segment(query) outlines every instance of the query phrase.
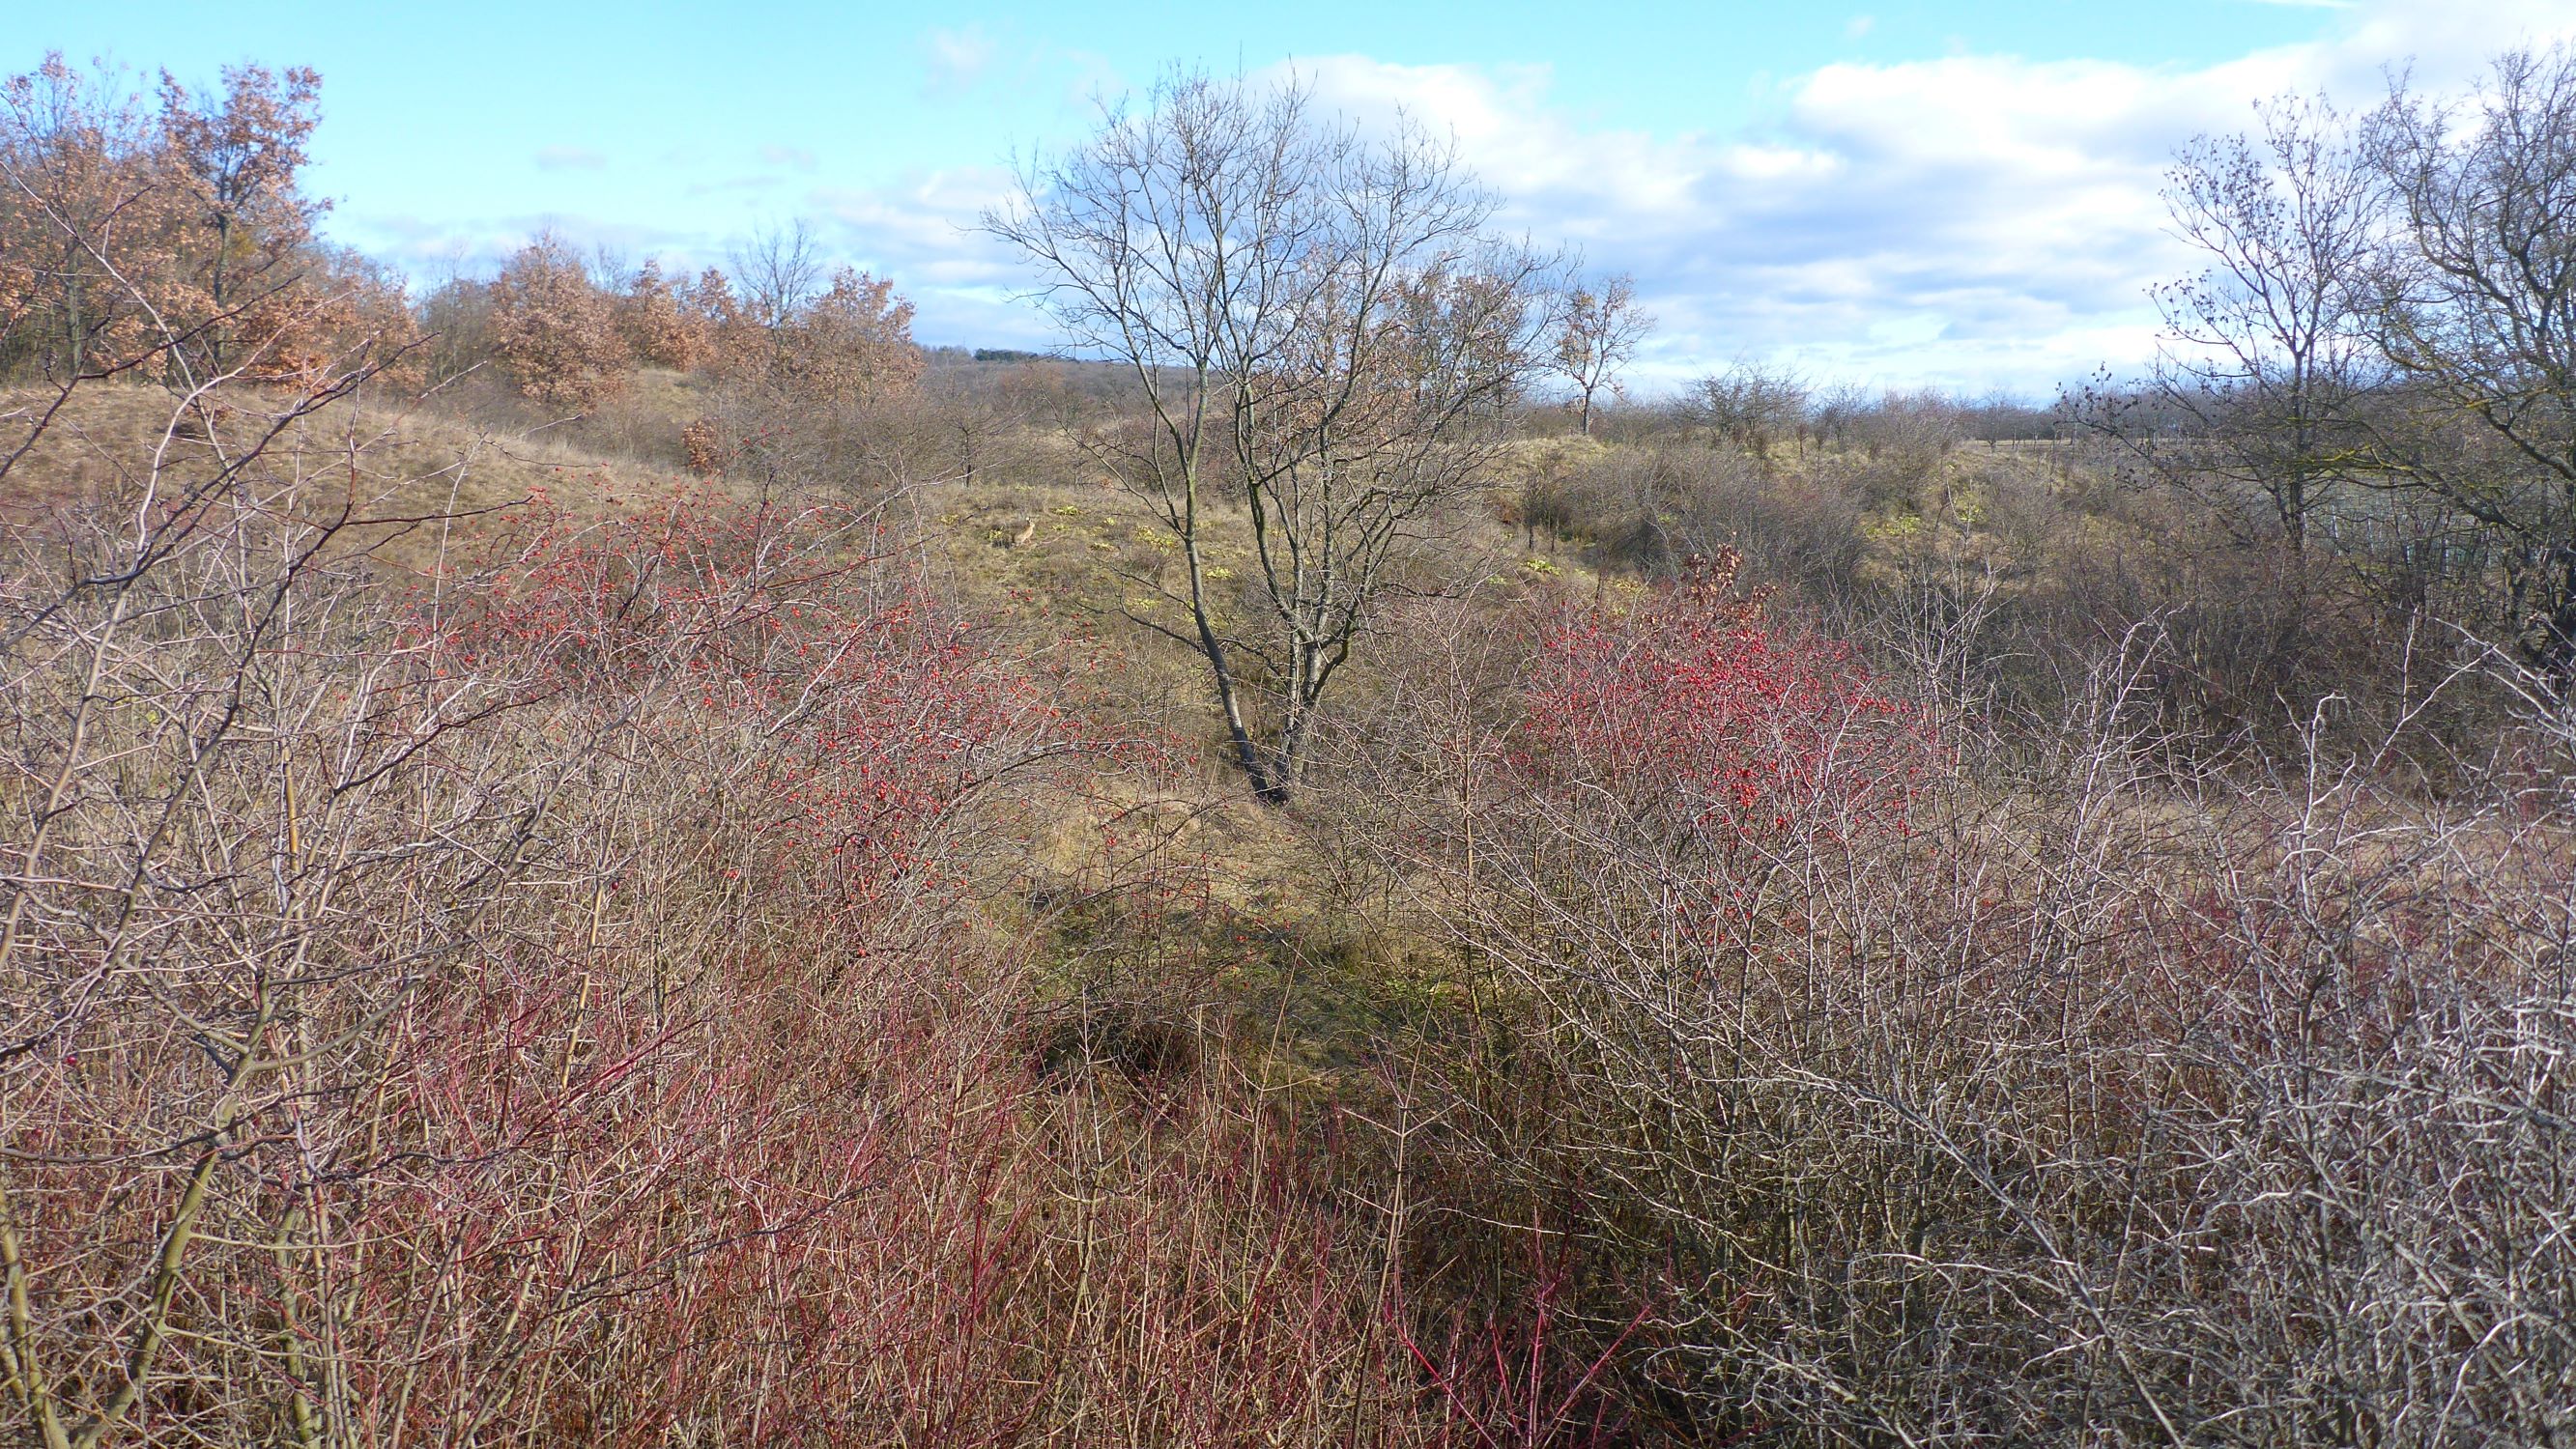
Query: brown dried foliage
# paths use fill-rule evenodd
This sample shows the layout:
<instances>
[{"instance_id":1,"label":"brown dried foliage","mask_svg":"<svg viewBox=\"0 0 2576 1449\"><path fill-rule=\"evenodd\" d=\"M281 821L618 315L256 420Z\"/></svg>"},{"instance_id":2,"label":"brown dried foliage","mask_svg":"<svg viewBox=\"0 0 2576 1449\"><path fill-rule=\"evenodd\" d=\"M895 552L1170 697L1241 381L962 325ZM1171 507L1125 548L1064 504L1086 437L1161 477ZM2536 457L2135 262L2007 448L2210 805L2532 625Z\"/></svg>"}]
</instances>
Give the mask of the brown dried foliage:
<instances>
[{"instance_id":1,"label":"brown dried foliage","mask_svg":"<svg viewBox=\"0 0 2576 1449\"><path fill-rule=\"evenodd\" d=\"M513 256L496 277L490 290L495 349L528 398L585 412L622 388L630 354L614 303L594 286L585 265L566 240L546 231Z\"/></svg>"}]
</instances>

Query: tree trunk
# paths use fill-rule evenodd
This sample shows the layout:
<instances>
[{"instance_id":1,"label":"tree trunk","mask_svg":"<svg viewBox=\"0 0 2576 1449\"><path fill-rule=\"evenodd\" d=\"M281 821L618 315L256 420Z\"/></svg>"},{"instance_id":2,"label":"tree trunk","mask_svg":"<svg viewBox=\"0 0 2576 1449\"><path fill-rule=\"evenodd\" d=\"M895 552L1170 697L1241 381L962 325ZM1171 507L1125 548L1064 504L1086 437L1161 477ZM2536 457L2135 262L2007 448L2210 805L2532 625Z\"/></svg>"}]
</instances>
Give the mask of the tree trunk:
<instances>
[{"instance_id":1,"label":"tree trunk","mask_svg":"<svg viewBox=\"0 0 2576 1449\"><path fill-rule=\"evenodd\" d=\"M65 275L66 310L66 346L68 361L67 377L76 378L80 375L83 362L83 343L80 288L78 278L67 271Z\"/></svg>"},{"instance_id":2,"label":"tree trunk","mask_svg":"<svg viewBox=\"0 0 2576 1449\"><path fill-rule=\"evenodd\" d=\"M1183 531L1182 541L1190 587L1192 614L1200 651L1208 663L1235 758L1259 798L1270 804L1286 803L1286 784L1267 766L1244 721L1238 690L1232 676L1229 656L1213 625L1205 595L1204 569L1195 528L1195 479L1185 485L1191 526Z\"/></svg>"}]
</instances>

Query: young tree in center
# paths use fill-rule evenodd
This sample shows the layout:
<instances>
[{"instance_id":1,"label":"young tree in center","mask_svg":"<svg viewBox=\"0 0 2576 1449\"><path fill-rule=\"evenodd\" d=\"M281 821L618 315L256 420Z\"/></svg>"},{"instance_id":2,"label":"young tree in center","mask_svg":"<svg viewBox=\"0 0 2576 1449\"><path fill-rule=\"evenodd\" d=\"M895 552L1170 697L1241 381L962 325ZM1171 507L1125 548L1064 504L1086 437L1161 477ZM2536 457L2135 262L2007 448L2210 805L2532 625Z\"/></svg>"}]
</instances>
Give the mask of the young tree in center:
<instances>
[{"instance_id":1,"label":"young tree in center","mask_svg":"<svg viewBox=\"0 0 2576 1449\"><path fill-rule=\"evenodd\" d=\"M1111 113L1083 147L1026 172L1016 204L986 217L987 228L1033 261L1047 281L1040 296L1073 347L1129 367L1143 398L1141 425L1089 438L1094 457L1148 504L1177 545L1186 574L1186 630L1139 618L1203 657L1237 762L1262 799L1284 802L1305 770L1322 704L1423 520L1477 478L1503 438L1509 405L1538 366L1557 321L1550 262L1487 234L1495 206L1445 147L1406 124L1380 140L1314 114L1308 90L1175 73L1158 84L1138 111ZM1214 591L1208 528L1215 510L1239 504L1250 514L1255 572L1241 623ZM1272 708L1257 722L1246 696L1266 689Z\"/></svg>"}]
</instances>

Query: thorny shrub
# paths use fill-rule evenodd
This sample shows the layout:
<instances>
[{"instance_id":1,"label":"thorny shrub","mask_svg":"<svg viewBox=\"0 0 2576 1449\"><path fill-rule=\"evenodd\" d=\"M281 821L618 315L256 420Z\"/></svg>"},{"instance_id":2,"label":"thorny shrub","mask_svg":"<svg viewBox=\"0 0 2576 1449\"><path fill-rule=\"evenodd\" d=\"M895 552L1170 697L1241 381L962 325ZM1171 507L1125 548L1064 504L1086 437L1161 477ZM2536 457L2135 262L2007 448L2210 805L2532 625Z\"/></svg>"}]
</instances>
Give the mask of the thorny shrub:
<instances>
[{"instance_id":1,"label":"thorny shrub","mask_svg":"<svg viewBox=\"0 0 2576 1449\"><path fill-rule=\"evenodd\" d=\"M1575 1204L1569 1235L1595 1258L1669 1285L1614 1383L1675 1433L1793 1443L2556 1444L2576 1432L2576 1224L2563 1189L2576 1158L2559 1082L2576 1061L2576 910L2565 791L2523 765L2441 804L2388 792L2361 761L2310 752L2248 776L2182 772L2139 724L2143 651L2106 658L2068 719L2017 722L2021 740L1953 752L2004 731L1942 728L1881 696L1844 655L1756 627L1750 605L1684 592L1557 626L1523 677L1520 736L1453 750L1477 809L1423 827L1411 861L1448 879L1442 913L1518 1028L1466 1060L1444 1118L1466 1142L1450 1151L1510 1163L1532 1200ZM1626 1312L1598 1298L1582 1304L1592 1342L1612 1342Z\"/></svg>"},{"instance_id":2,"label":"thorny shrub","mask_svg":"<svg viewBox=\"0 0 2576 1449\"><path fill-rule=\"evenodd\" d=\"M878 536L865 530L840 540L851 556L838 558L796 538L814 517L782 517L702 488L675 490L642 510L579 529L550 504L505 537L501 561L473 591L451 591L422 611L445 669L468 676L533 653L532 662L508 670L520 703L552 699L610 702L635 745L677 762L688 790L723 809L772 892L793 884L833 911L869 914L905 895L954 896L962 882L920 875L939 866L931 849L955 809L1005 773L1093 744L1033 675L1000 665L968 624L927 597L918 580L880 567L865 552Z\"/></svg>"},{"instance_id":3,"label":"thorny shrub","mask_svg":"<svg viewBox=\"0 0 2576 1449\"><path fill-rule=\"evenodd\" d=\"M1913 795L1929 777L1936 756L1918 706L1880 691L1846 645L1800 637L1764 618L1764 597L1736 595L1737 556L1731 551L1691 564L1681 582L1630 610L1585 610L1548 625L1526 699L1524 763L1562 798L1594 793L1610 798L1631 819L1654 817L1722 847L1786 839L1797 829L1820 828L1839 836L1882 829L1902 834Z\"/></svg>"},{"instance_id":4,"label":"thorny shrub","mask_svg":"<svg viewBox=\"0 0 2576 1449\"><path fill-rule=\"evenodd\" d=\"M180 404L170 420L257 431L125 473L117 491L44 520L0 575L9 754L6 933L0 951L0 1240L8 1281L0 1388L47 1449L108 1444L844 1444L1525 1442L1460 1406L1503 1402L1474 1358L1428 1384L1387 1312L1380 1225L1339 1193L1332 1145L1232 1072L1222 1051L1152 1087L1046 1058L1032 1040L1033 948L979 908L1021 869L1038 802L1070 800L1122 751L1077 709L1081 680L1002 655L899 563L868 516L695 492L469 521L403 505L450 480L381 476L361 441L328 435L309 395L288 415ZM380 544L453 534L406 587Z\"/></svg>"}]
</instances>

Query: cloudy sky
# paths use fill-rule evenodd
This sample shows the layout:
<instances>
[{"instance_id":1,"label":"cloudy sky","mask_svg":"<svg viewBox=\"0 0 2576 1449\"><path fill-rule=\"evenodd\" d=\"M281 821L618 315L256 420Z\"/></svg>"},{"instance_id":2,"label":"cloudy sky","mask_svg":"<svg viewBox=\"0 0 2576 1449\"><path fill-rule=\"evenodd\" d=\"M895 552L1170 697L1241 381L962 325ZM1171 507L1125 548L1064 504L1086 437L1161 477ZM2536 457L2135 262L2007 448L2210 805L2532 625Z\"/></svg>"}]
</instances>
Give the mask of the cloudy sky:
<instances>
[{"instance_id":1,"label":"cloudy sky","mask_svg":"<svg viewBox=\"0 0 2576 1449\"><path fill-rule=\"evenodd\" d=\"M2024 0L1979 4L1856 0L1435 4L1316 0L1286 5L734 3L207 4L120 0L12 22L5 69L26 69L48 48L208 83L223 63L312 64L324 74L325 116L311 182L336 201L333 234L426 278L489 265L539 227L684 265L717 259L751 228L805 217L846 259L889 276L916 302L922 341L1034 346L1050 339L1015 293L1023 280L973 222L1008 186L1012 156L1077 140L1109 99L1179 62L1262 74L1293 65L1332 107L1366 119L1401 109L1455 136L1518 230L1579 246L1596 268L1631 271L1661 325L1639 373L1650 388L1749 356L1791 364L1820 379L2050 395L2059 381L2146 357L2154 329L2141 289L2192 264L2163 230L2158 176L2174 147L2196 133L2242 129L2254 99L2295 89L2365 108L2401 67L2425 90L2463 87L2501 49L2576 35L2576 0Z\"/></svg>"}]
</instances>

